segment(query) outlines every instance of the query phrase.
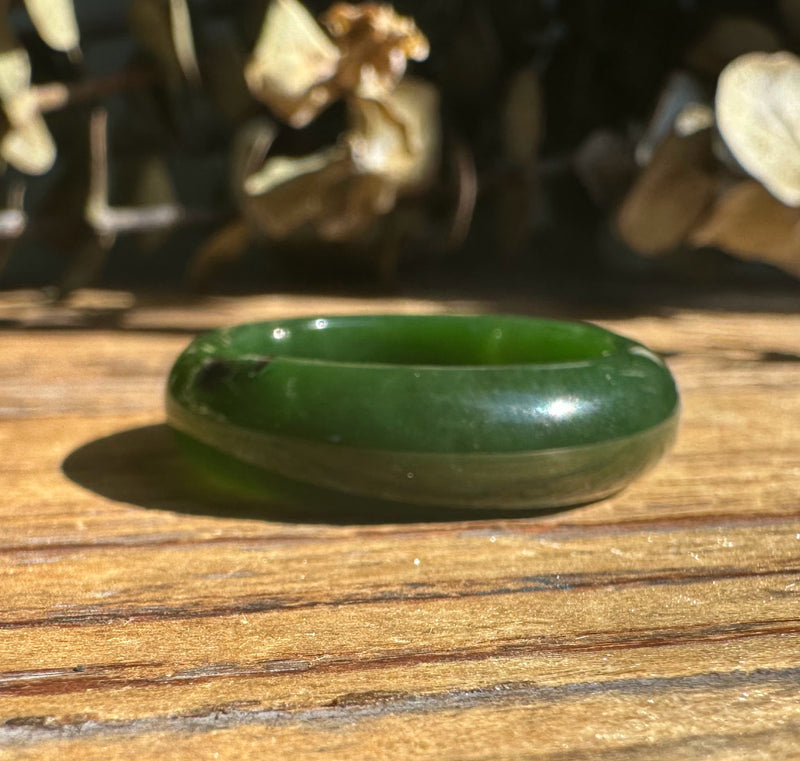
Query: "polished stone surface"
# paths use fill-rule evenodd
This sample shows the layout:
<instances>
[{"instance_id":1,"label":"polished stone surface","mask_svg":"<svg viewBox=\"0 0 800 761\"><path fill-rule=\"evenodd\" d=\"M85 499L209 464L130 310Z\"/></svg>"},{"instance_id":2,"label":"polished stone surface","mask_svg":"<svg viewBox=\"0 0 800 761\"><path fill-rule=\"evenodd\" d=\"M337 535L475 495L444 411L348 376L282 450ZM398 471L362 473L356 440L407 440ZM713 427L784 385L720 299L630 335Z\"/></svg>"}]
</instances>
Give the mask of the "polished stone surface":
<instances>
[{"instance_id":1,"label":"polished stone surface","mask_svg":"<svg viewBox=\"0 0 800 761\"><path fill-rule=\"evenodd\" d=\"M294 480L337 491L418 504L487 507L556 507L598 499L617 491L655 463L674 439L680 405L674 380L662 361L640 344L589 324L486 315L482 316L372 316L317 318L241 325L200 336L177 360L168 383L168 422L175 429L218 452ZM205 457L203 467L214 467L213 458Z\"/></svg>"}]
</instances>

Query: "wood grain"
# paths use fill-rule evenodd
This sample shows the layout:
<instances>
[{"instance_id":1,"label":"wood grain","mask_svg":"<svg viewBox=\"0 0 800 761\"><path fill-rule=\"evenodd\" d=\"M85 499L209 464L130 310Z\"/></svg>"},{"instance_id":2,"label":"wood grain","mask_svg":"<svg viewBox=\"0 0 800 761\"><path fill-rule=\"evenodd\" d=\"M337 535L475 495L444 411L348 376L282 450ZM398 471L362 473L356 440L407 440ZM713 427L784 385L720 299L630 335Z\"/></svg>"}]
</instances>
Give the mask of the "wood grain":
<instances>
[{"instance_id":1,"label":"wood grain","mask_svg":"<svg viewBox=\"0 0 800 761\"><path fill-rule=\"evenodd\" d=\"M364 311L457 311L499 308L482 302L249 297L179 305L139 303L121 295L86 292L55 308L29 292L0 295L0 484L0 759L280 758L305 759L800 759L800 315L680 310L598 321L664 352L682 388L684 412L678 445L658 469L612 500L547 515L403 512L363 516L356 522L320 503L305 511L197 491L162 422L162 392L166 370L196 330L232 322L286 315ZM518 301L501 311L552 311Z\"/></svg>"}]
</instances>

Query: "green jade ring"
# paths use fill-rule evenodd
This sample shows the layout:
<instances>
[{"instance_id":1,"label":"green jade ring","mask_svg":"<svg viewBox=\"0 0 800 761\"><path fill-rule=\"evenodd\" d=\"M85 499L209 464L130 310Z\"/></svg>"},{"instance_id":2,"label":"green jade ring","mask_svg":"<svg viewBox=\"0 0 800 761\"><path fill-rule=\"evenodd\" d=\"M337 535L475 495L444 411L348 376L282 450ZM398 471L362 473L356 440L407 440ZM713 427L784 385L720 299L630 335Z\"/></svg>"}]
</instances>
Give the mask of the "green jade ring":
<instances>
[{"instance_id":1,"label":"green jade ring","mask_svg":"<svg viewBox=\"0 0 800 761\"><path fill-rule=\"evenodd\" d=\"M675 439L680 407L675 381L663 362L645 346L591 324L507 316L333 316L252 323L214 331L197 338L178 358L168 379L167 421L191 451L206 452L198 461L204 469L224 468L231 459L303 484L348 494L418 505L510 509L557 508L595 501L617 492L655 464Z\"/></svg>"}]
</instances>

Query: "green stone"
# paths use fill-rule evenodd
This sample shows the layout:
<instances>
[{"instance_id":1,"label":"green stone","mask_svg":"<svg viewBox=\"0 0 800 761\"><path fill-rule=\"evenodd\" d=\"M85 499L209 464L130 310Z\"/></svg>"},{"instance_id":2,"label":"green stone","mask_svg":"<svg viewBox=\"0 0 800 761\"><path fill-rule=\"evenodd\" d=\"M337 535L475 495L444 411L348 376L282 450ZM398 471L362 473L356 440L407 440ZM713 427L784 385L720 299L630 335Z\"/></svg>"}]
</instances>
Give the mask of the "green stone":
<instances>
[{"instance_id":1,"label":"green stone","mask_svg":"<svg viewBox=\"0 0 800 761\"><path fill-rule=\"evenodd\" d=\"M656 463L675 438L680 402L673 378L661 359L640 344L590 324L515 317L483 315L479 316L361 316L300 319L246 324L201 335L179 356L169 377L167 400L168 423L185 438L203 445L202 468L214 470L214 451L221 470L231 458L291 480L339 492L405 503L451 507L554 508L596 500L613 494Z\"/></svg>"}]
</instances>

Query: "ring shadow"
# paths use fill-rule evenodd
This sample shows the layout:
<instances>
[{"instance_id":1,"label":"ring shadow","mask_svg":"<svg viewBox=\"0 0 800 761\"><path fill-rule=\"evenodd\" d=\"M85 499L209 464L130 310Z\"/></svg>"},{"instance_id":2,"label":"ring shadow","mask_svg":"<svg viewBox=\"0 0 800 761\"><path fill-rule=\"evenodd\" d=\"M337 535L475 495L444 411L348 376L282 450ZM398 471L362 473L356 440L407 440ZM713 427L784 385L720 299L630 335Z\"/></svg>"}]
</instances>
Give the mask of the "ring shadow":
<instances>
[{"instance_id":1,"label":"ring shadow","mask_svg":"<svg viewBox=\"0 0 800 761\"><path fill-rule=\"evenodd\" d=\"M203 445L196 445L193 458L187 457L174 434L166 424L156 424L127 430L94 440L72 451L62 462L62 471L73 482L106 498L142 507L195 515L301 523L343 525L471 521L491 519L536 517L563 511L567 508L521 510L432 507L370 498L336 492L293 481L230 458L223 473L203 466Z\"/></svg>"}]
</instances>

